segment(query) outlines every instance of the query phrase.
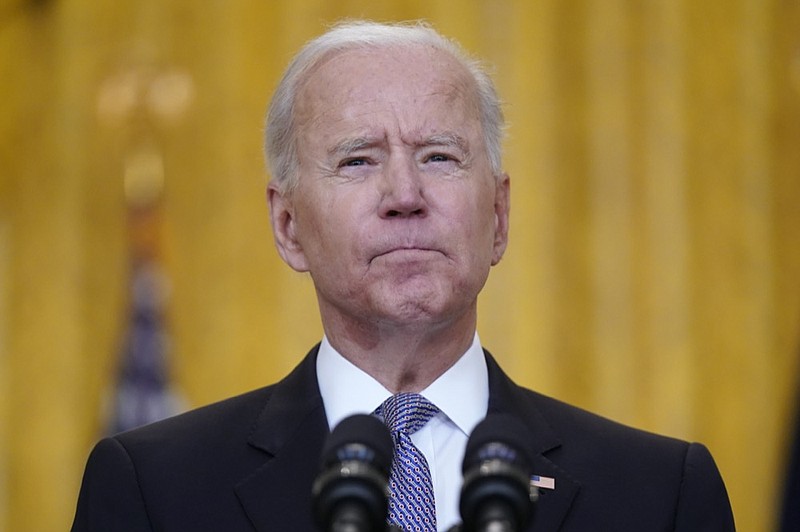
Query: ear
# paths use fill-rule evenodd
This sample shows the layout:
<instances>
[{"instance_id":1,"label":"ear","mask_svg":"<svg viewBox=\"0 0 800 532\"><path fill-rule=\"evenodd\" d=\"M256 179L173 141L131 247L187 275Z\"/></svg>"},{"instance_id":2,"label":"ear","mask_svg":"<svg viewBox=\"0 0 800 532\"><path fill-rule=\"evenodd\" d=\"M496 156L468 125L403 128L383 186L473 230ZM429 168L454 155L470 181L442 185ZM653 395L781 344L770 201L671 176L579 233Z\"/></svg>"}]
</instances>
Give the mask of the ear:
<instances>
[{"instance_id":1,"label":"ear","mask_svg":"<svg viewBox=\"0 0 800 532\"><path fill-rule=\"evenodd\" d=\"M509 228L510 198L510 177L505 172L496 180L495 200L494 204L495 214L495 237L493 250L492 263L493 266L499 263L504 254L507 245Z\"/></svg>"},{"instance_id":2,"label":"ear","mask_svg":"<svg viewBox=\"0 0 800 532\"><path fill-rule=\"evenodd\" d=\"M294 270L300 272L308 271L307 261L301 245L297 237L295 211L292 199L292 192L282 192L276 184L270 183L267 189L267 200L269 208L271 224L276 247L281 258Z\"/></svg>"}]
</instances>

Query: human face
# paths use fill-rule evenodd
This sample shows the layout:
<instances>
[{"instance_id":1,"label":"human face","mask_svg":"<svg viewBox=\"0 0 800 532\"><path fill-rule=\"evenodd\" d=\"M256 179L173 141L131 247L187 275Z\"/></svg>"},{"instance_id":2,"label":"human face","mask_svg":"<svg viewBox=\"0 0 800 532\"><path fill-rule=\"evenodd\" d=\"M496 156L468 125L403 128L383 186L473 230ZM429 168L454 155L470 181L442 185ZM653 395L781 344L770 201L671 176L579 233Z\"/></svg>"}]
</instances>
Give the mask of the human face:
<instances>
[{"instance_id":1,"label":"human face","mask_svg":"<svg viewBox=\"0 0 800 532\"><path fill-rule=\"evenodd\" d=\"M509 205L507 176L493 176L485 149L475 94L468 73L450 55L418 44L412 47L354 50L339 53L325 60L311 75L298 96L295 112L299 178L295 188L284 193L272 185L269 190L272 224L279 253L294 270L310 272L317 292L323 323L365 326L428 327L475 319L476 300L491 267L499 261L506 247Z\"/></svg>"}]
</instances>

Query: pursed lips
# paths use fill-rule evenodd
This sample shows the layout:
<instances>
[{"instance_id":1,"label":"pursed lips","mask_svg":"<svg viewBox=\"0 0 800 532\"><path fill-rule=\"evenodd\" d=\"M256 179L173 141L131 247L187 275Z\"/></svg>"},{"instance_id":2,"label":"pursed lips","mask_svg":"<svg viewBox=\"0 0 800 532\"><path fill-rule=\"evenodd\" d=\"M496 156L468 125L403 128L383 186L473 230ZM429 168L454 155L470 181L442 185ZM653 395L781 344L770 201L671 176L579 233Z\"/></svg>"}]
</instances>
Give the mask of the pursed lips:
<instances>
[{"instance_id":1,"label":"pursed lips","mask_svg":"<svg viewBox=\"0 0 800 532\"><path fill-rule=\"evenodd\" d=\"M444 255L442 250L435 248L423 246L415 246L397 246L388 248L377 253L373 256L372 260L383 257L397 256L401 257L406 254L410 258L418 257L421 258L430 253L436 253Z\"/></svg>"}]
</instances>

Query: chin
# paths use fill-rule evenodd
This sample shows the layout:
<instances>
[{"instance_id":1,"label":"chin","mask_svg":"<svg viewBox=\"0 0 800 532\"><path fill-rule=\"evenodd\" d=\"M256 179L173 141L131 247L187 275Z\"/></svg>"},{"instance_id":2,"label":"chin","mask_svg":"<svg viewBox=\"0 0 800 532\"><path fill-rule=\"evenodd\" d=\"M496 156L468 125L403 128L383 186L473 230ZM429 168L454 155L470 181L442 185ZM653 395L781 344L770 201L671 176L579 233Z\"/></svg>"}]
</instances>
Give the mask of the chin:
<instances>
[{"instance_id":1,"label":"chin","mask_svg":"<svg viewBox=\"0 0 800 532\"><path fill-rule=\"evenodd\" d=\"M460 298L454 299L454 294L464 294L449 287L447 290L443 290L419 292L399 291L392 293L390 297L379 302L374 308L379 309L378 314L384 317L383 321L401 326L419 326L427 329L437 324L450 322L470 308L476 299L469 300Z\"/></svg>"}]
</instances>

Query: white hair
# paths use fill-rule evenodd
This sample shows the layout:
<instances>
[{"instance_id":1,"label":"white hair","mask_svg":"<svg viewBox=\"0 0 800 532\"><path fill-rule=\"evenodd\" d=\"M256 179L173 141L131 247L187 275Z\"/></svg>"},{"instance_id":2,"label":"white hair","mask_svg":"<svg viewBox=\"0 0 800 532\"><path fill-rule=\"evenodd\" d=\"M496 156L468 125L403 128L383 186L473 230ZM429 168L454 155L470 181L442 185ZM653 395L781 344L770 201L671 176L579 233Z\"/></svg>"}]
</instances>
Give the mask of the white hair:
<instances>
[{"instance_id":1,"label":"white hair","mask_svg":"<svg viewBox=\"0 0 800 532\"><path fill-rule=\"evenodd\" d=\"M423 22L385 24L366 21L346 21L333 26L330 30L307 43L291 61L275 91L267 113L265 150L272 179L283 192L290 191L297 183L297 148L293 113L298 94L307 78L320 62L331 54L357 48L376 48L392 46L426 45L450 54L468 71L474 82L486 150L492 172L498 177L502 171L502 141L504 121L500 102L492 80L478 61L472 58L455 42L446 38Z\"/></svg>"}]
</instances>

